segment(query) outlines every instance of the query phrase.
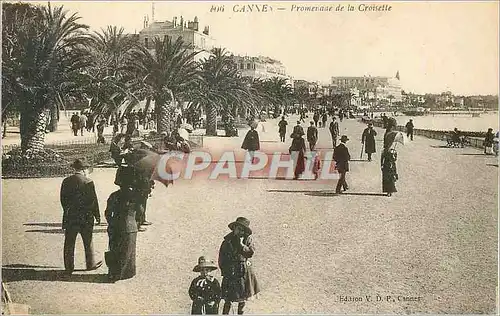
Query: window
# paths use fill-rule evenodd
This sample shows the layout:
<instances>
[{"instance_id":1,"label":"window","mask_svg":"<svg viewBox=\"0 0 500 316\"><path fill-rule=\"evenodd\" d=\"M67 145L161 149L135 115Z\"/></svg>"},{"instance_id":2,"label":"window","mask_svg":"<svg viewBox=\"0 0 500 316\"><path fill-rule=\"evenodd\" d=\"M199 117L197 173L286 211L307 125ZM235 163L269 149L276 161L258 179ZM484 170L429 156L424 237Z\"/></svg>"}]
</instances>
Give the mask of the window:
<instances>
[{"instance_id":1,"label":"window","mask_svg":"<svg viewBox=\"0 0 500 316\"><path fill-rule=\"evenodd\" d=\"M252 67L251 63L248 63L247 65L247 69L251 69Z\"/></svg>"},{"instance_id":2,"label":"window","mask_svg":"<svg viewBox=\"0 0 500 316\"><path fill-rule=\"evenodd\" d=\"M241 63L240 65L240 69L244 70L245 68L244 67L244 63Z\"/></svg>"}]
</instances>

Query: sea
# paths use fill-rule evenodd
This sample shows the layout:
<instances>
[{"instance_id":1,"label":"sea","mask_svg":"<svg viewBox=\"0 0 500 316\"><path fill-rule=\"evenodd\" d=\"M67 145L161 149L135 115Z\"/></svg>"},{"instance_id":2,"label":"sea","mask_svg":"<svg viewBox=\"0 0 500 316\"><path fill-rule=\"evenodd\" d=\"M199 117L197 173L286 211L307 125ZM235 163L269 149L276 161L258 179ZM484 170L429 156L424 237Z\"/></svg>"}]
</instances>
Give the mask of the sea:
<instances>
[{"instance_id":1,"label":"sea","mask_svg":"<svg viewBox=\"0 0 500 316\"><path fill-rule=\"evenodd\" d=\"M406 115L395 116L398 125L405 125L412 118L414 126L418 129L443 130L452 130L456 128L461 131L480 132L486 132L490 127L495 132L499 130L499 116L498 112L489 112L487 113L480 113L480 117L472 117L471 114L442 114L418 116L404 116Z\"/></svg>"}]
</instances>

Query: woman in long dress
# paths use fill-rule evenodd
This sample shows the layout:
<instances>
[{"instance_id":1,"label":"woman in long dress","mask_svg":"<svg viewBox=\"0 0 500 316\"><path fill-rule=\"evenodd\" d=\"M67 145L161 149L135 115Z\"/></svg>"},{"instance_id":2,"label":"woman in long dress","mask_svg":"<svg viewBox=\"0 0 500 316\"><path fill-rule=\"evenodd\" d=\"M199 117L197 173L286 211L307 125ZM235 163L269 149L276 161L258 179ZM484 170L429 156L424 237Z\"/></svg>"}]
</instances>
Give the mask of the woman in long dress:
<instances>
[{"instance_id":1,"label":"woman in long dress","mask_svg":"<svg viewBox=\"0 0 500 316\"><path fill-rule=\"evenodd\" d=\"M141 206L138 192L132 188L134 175L131 168L121 166L117 175L115 184L119 185L120 189L112 193L108 199L105 214L108 224L109 250L106 254L106 262L109 268L108 276L110 281L115 281L132 278L136 275L136 241L138 228L136 220L136 214L140 209Z\"/></svg>"},{"instance_id":2,"label":"woman in long dress","mask_svg":"<svg viewBox=\"0 0 500 316\"><path fill-rule=\"evenodd\" d=\"M305 171L305 156L306 148L305 141L302 136L303 136L303 132L296 131L291 134L292 143L289 149L290 154L293 154L292 158L295 156L297 160L294 173L294 180L298 179L301 174Z\"/></svg>"},{"instance_id":3,"label":"woman in long dress","mask_svg":"<svg viewBox=\"0 0 500 316\"><path fill-rule=\"evenodd\" d=\"M392 193L397 192L395 184L398 179L397 169L396 167L397 153L394 144L394 140L398 132L394 131L394 129L396 126L396 120L393 118L389 118L387 121L387 128L384 137L384 149L381 155L382 184L382 191L387 194L388 197L392 196Z\"/></svg>"},{"instance_id":4,"label":"woman in long dress","mask_svg":"<svg viewBox=\"0 0 500 316\"><path fill-rule=\"evenodd\" d=\"M228 314L231 308L232 302L238 302L238 314L244 314L245 301L254 296L260 292L260 286L253 270L251 261L248 259L252 258L255 252L255 248L252 237L252 231L249 226L250 221L243 217L239 217L227 226L233 231L225 236L220 248L219 255L219 265L223 278L221 288L221 296L225 301L223 308L223 314Z\"/></svg>"}]
</instances>

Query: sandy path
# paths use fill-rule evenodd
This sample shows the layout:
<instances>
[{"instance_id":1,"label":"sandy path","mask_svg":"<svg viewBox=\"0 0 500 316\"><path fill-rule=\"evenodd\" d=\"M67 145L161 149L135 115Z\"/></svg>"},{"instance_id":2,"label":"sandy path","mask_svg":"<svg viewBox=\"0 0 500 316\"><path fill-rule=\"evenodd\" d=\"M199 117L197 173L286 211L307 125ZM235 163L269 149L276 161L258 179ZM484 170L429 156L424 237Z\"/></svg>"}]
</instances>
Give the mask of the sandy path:
<instances>
[{"instance_id":1,"label":"sandy path","mask_svg":"<svg viewBox=\"0 0 500 316\"><path fill-rule=\"evenodd\" d=\"M190 301L186 291L195 274L191 271L199 255L205 254L215 258L223 237L228 231L227 224L238 216L249 217L255 235L257 250L253 265L264 290L259 298L247 304L247 313L491 313L495 310L497 270L497 188L498 170L495 158L482 156L474 149L447 149L430 147L442 145L438 141L417 137L399 150L399 170L398 193L391 198L380 196L381 178L378 152L373 162L353 162L348 178L351 195L337 196L332 194L335 182L328 184L311 181L247 180L209 181L198 178L192 181L180 180L167 189L159 184L148 204L148 219L155 224L138 236L137 258L138 274L135 278L113 284L102 283L106 267L90 272L76 272L70 283L59 279L54 271L63 269L62 258L63 235L55 225L62 219L58 198L61 179L3 180L3 273L16 302L31 305L33 313L138 313L189 314ZM115 169L100 169L93 172L103 214L107 196L118 188L112 184ZM354 158L359 158L361 133L364 126L354 121L343 121L341 128L351 139L348 145ZM101 255L107 248L107 237L104 226L95 228L94 247ZM268 122L262 140L278 139L274 122ZM331 140L326 130L321 128L319 147L328 148ZM83 249L78 241L76 267L84 268ZM398 296L422 297L418 302L398 302ZM362 302L342 302L340 296L362 297ZM286 144L268 143L273 148L287 150L290 140ZM19 264L37 266L31 269L12 267ZM232 141L238 146L243 135ZM372 296L372 301L366 302L366 295ZM375 295L383 299L377 303Z\"/></svg>"}]
</instances>

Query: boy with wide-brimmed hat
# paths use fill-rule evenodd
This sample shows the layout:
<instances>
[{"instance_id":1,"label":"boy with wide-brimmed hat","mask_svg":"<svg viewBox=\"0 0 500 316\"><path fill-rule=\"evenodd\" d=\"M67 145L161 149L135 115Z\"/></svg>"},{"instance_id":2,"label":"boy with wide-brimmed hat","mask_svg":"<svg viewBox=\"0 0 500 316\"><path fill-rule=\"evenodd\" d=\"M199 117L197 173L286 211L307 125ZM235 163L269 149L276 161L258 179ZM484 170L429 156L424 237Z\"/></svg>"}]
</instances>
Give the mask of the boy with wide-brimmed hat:
<instances>
[{"instance_id":1,"label":"boy with wide-brimmed hat","mask_svg":"<svg viewBox=\"0 0 500 316\"><path fill-rule=\"evenodd\" d=\"M223 277L222 284L222 297L225 301L223 308L223 314L228 314L231 308L232 302L238 302L238 314L242 314L246 300L260 292L260 288L252 268L249 258L253 257L255 250L252 238L252 231L250 228L250 221L243 217L239 217L228 225L232 232L225 236L220 248L219 255L219 266Z\"/></svg>"},{"instance_id":2,"label":"boy with wide-brimmed hat","mask_svg":"<svg viewBox=\"0 0 500 316\"><path fill-rule=\"evenodd\" d=\"M198 258L198 264L193 268L193 272L200 272L199 276L192 280L189 290L189 295L193 302L192 305L191 314L203 314L203 309L205 310L205 314L218 314L219 304L221 296L221 288L217 279L210 274L212 271L217 270L217 267L213 261L208 260L204 255Z\"/></svg>"}]
</instances>

